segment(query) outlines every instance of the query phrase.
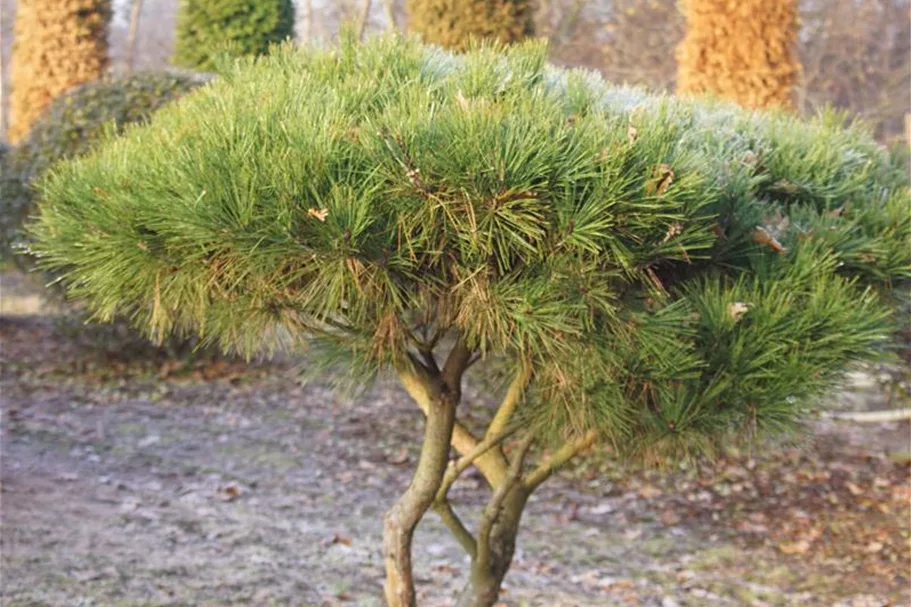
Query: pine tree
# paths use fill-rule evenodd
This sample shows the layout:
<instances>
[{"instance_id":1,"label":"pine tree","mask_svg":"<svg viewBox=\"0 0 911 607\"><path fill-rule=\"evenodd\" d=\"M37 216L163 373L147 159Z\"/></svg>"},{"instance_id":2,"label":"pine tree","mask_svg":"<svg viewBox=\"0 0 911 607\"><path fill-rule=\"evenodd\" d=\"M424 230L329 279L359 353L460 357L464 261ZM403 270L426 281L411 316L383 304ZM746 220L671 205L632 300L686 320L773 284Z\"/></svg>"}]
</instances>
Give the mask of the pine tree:
<instances>
[{"instance_id":1,"label":"pine tree","mask_svg":"<svg viewBox=\"0 0 911 607\"><path fill-rule=\"evenodd\" d=\"M12 90L10 100L10 128L8 134L10 141L15 143L25 136L30 128L54 98L80 84L100 78L108 66L107 29L111 14L109 0L20 0L17 5L12 65Z\"/></svg>"},{"instance_id":2,"label":"pine tree","mask_svg":"<svg viewBox=\"0 0 911 607\"><path fill-rule=\"evenodd\" d=\"M510 566L523 509L530 495L559 467L600 441L621 457L661 461L710 453L718 444L788 431L853 361L876 359L892 325L886 294L911 279L908 175L860 127L842 128L842 117L825 115L806 123L784 113L756 114L722 103L660 97L608 85L593 74L550 67L542 44L485 47L457 56L398 37L382 37L361 47L348 38L335 50L286 49L260 61L243 60L213 83L89 156L61 167L43 184L44 198L33 226L34 253L103 319L124 313L153 335L183 330L247 355L280 347L308 347L308 362L349 365L344 376L363 383L385 370L394 373L426 418L421 455L412 484L386 515L383 541L389 606L415 605L411 560L412 533L427 511L434 509L472 560L469 581L458 602L461 607L490 607ZM474 434L458 416L463 381L468 372L502 382L497 406L490 408L486 432ZM475 531L468 530L447 497L453 482L474 464L492 492Z\"/></svg>"},{"instance_id":3,"label":"pine tree","mask_svg":"<svg viewBox=\"0 0 911 607\"><path fill-rule=\"evenodd\" d=\"M182 0L178 17L174 63L185 68L202 71L212 70L215 66L215 58L221 53L229 53L235 56L265 54L272 45L294 37L294 8L292 0Z\"/></svg>"},{"instance_id":4,"label":"pine tree","mask_svg":"<svg viewBox=\"0 0 911 607\"><path fill-rule=\"evenodd\" d=\"M677 49L678 67L678 93L712 93L750 108L789 107L793 105L793 91L800 73L800 66L795 47L798 33L798 0L684 0L682 5L687 25L686 35Z\"/></svg>"},{"instance_id":5,"label":"pine tree","mask_svg":"<svg viewBox=\"0 0 911 607\"><path fill-rule=\"evenodd\" d=\"M424 42L458 50L466 49L471 38L496 40L502 43L516 42L534 34L534 3L530 0L408 0L407 8L409 29L421 36Z\"/></svg>"}]
</instances>

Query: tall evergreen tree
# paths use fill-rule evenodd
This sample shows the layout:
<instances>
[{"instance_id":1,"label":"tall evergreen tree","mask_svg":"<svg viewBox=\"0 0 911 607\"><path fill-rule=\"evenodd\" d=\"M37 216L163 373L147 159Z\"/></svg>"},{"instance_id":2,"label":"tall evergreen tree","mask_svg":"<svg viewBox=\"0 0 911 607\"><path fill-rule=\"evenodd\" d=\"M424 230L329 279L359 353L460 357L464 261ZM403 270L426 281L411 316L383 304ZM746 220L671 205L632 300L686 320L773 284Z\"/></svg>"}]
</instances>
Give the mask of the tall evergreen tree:
<instances>
[{"instance_id":1,"label":"tall evergreen tree","mask_svg":"<svg viewBox=\"0 0 911 607\"><path fill-rule=\"evenodd\" d=\"M534 34L534 0L408 0L407 8L409 29L420 35L425 42L457 50L465 50L471 38L495 40L502 43L516 42Z\"/></svg>"},{"instance_id":2,"label":"tall evergreen tree","mask_svg":"<svg viewBox=\"0 0 911 607\"><path fill-rule=\"evenodd\" d=\"M891 325L884 294L911 278L908 175L864 132L827 115L806 124L787 114L743 112L735 106L665 98L607 85L595 75L549 67L542 44L479 49L457 56L392 36L330 50L285 49L261 61L244 60L215 81L89 156L59 167L44 184L33 248L45 267L62 273L72 295L84 297L100 319L124 313L152 334L191 330L208 342L247 353L307 345L310 364L348 362L345 377L361 384L382 371L394 373L427 419L414 481L384 517L386 600L391 607L415 606L411 551L414 529L431 508L438 514L472 561L460 607L491 607L510 564L525 503L554 470L600 441L621 456L654 460L700 455L727 441L786 431L826 391L835 387L848 363L877 358ZM487 413L487 429L477 435L459 418L463 383L469 371L502 381L498 401ZM485 476L491 495L475 530L468 529L447 497L452 484L473 464Z\"/></svg>"},{"instance_id":3,"label":"tall evergreen tree","mask_svg":"<svg viewBox=\"0 0 911 607\"><path fill-rule=\"evenodd\" d=\"M793 91L799 77L800 67L795 46L798 33L798 1L793 0L683 0L682 5L687 27L685 36L678 48L678 93L711 93L751 108L790 107L793 103Z\"/></svg>"},{"instance_id":4,"label":"tall evergreen tree","mask_svg":"<svg viewBox=\"0 0 911 607\"><path fill-rule=\"evenodd\" d=\"M17 5L12 63L12 89L10 99L10 125L8 136L15 143L25 136L32 125L54 98L80 84L100 78L108 66L108 51L107 30L111 14L109 0L19 0Z\"/></svg>"},{"instance_id":5,"label":"tall evergreen tree","mask_svg":"<svg viewBox=\"0 0 911 607\"><path fill-rule=\"evenodd\" d=\"M271 45L294 37L294 6L292 0L181 0L178 17L174 63L185 68L203 71L215 68L215 58L219 53L228 52L236 56L265 54Z\"/></svg>"}]
</instances>

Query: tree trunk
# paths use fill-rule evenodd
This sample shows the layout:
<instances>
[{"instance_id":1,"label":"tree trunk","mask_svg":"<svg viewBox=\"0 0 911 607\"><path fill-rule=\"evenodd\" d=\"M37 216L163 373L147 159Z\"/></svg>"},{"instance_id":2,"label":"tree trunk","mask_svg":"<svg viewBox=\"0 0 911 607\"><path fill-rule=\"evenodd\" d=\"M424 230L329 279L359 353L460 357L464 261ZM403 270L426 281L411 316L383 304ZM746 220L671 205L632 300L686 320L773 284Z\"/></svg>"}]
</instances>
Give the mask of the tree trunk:
<instances>
[{"instance_id":1,"label":"tree trunk","mask_svg":"<svg viewBox=\"0 0 911 607\"><path fill-rule=\"evenodd\" d=\"M460 594L456 607L492 607L498 600L503 580L510 567L515 550L516 539L522 514L530 492L521 486L517 486L510 491L504 501L496 522L492 528L488 544L489 551L486 565L476 560L472 563L470 579Z\"/></svg>"},{"instance_id":2,"label":"tree trunk","mask_svg":"<svg viewBox=\"0 0 911 607\"><path fill-rule=\"evenodd\" d=\"M138 38L138 32L141 14L142 10L143 0L132 0L128 31L126 42L126 49L124 65L124 72L128 75L132 74L134 70L136 49Z\"/></svg>"},{"instance_id":3,"label":"tree trunk","mask_svg":"<svg viewBox=\"0 0 911 607\"><path fill-rule=\"evenodd\" d=\"M439 488L448 462L449 449L454 423L458 394L444 392L440 398L432 402L427 413L424 440L420 457L412 482L407 490L386 514L384 520L383 550L386 569L385 597L389 607L415 607L416 601L412 571L411 544L415 528L432 504Z\"/></svg>"}]
</instances>

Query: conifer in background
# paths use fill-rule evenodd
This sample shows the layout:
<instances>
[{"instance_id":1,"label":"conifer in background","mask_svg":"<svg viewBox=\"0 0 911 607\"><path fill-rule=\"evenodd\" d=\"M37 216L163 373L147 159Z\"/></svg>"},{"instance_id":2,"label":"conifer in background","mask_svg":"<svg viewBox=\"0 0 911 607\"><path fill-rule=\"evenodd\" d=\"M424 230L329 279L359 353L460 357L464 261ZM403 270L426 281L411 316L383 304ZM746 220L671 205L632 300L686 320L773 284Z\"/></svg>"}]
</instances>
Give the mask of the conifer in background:
<instances>
[{"instance_id":1,"label":"conifer in background","mask_svg":"<svg viewBox=\"0 0 911 607\"><path fill-rule=\"evenodd\" d=\"M56 97L82 83L95 80L103 76L108 64L107 30L111 15L110 0L19 0L17 6L12 61L12 89L10 99L10 126L8 135L11 142L16 143L26 135L31 126Z\"/></svg>"},{"instance_id":2,"label":"conifer in background","mask_svg":"<svg viewBox=\"0 0 911 607\"><path fill-rule=\"evenodd\" d=\"M842 129L843 117L825 115L806 123L784 112L749 113L729 103L660 97L606 84L593 74L550 67L544 45L531 43L452 54L397 37L381 37L359 46L350 37L334 50L283 49L260 61L241 60L213 83L155 114L152 121L51 172L33 228L35 254L103 319L125 314L149 333L192 332L207 342L251 355L278 347L307 348L308 366L349 364L337 377L363 383L383 372L395 374L427 421L413 481L384 517L386 600L391 607L415 606L411 544L416 525L433 509L471 560L459 607L493 606L514 554L522 514L529 497L559 467L600 441L621 457L665 461L710 453L722 443L787 432L839 381L850 363L878 358L892 328L889 289L906 288L911 272L908 174L861 128ZM487 481L489 500L470 529L448 496L453 483L473 464ZM462 388L468 373L501 381L487 408L473 408L473 421L488 424L480 433L465 424Z\"/></svg>"},{"instance_id":3,"label":"conifer in background","mask_svg":"<svg viewBox=\"0 0 911 607\"><path fill-rule=\"evenodd\" d=\"M534 35L534 0L407 0L408 30L420 35L424 42L463 51L471 38L496 40L501 43L512 43Z\"/></svg>"},{"instance_id":4,"label":"conifer in background","mask_svg":"<svg viewBox=\"0 0 911 607\"><path fill-rule=\"evenodd\" d=\"M686 33L677 50L679 93L710 93L736 102L748 108L789 107L793 105L792 95L800 73L799 59L795 48L798 34L798 0L683 0L682 7L686 22Z\"/></svg>"},{"instance_id":5,"label":"conifer in background","mask_svg":"<svg viewBox=\"0 0 911 607\"><path fill-rule=\"evenodd\" d=\"M211 71L215 66L215 57L224 52L237 56L244 55L257 55L266 53L271 45L279 43L294 36L294 8L292 0L181 0L177 23L174 63L184 68L201 71Z\"/></svg>"}]
</instances>

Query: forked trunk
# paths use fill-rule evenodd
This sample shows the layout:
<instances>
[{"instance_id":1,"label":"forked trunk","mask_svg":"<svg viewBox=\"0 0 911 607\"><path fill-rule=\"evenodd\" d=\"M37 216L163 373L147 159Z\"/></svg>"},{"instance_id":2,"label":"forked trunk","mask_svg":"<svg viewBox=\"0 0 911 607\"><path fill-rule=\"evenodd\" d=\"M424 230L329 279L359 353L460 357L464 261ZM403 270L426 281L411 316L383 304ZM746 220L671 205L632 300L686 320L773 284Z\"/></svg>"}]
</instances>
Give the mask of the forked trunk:
<instances>
[{"instance_id":1,"label":"forked trunk","mask_svg":"<svg viewBox=\"0 0 911 607\"><path fill-rule=\"evenodd\" d=\"M498 600L503 580L510 567L515 550L516 540L523 510L527 501L529 493L522 487L515 487L505 499L496 522L492 528L488 544L488 555L486 559L476 559L472 562L470 579L460 594L456 607L492 607Z\"/></svg>"},{"instance_id":2,"label":"forked trunk","mask_svg":"<svg viewBox=\"0 0 911 607\"><path fill-rule=\"evenodd\" d=\"M385 597L389 607L415 607L416 601L412 570L411 545L415 528L431 505L441 482L448 460L449 448L455 417L457 395L445 395L428 408L424 439L420 457L412 482L407 490L384 516L383 550L386 570Z\"/></svg>"}]
</instances>

